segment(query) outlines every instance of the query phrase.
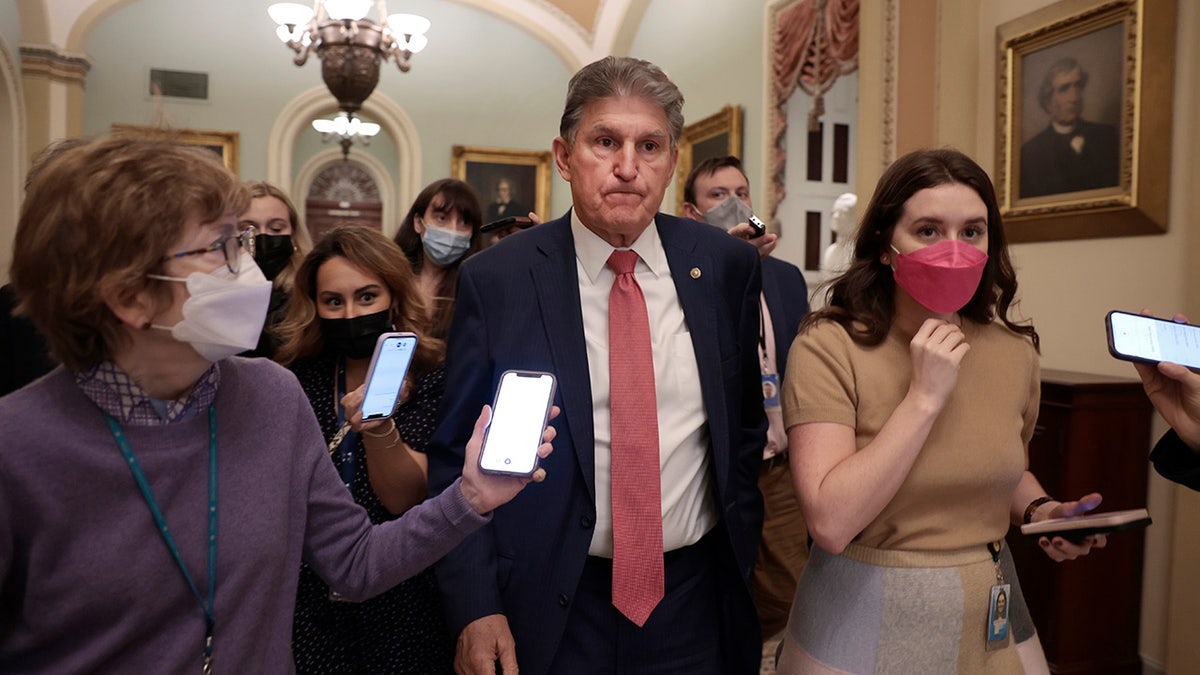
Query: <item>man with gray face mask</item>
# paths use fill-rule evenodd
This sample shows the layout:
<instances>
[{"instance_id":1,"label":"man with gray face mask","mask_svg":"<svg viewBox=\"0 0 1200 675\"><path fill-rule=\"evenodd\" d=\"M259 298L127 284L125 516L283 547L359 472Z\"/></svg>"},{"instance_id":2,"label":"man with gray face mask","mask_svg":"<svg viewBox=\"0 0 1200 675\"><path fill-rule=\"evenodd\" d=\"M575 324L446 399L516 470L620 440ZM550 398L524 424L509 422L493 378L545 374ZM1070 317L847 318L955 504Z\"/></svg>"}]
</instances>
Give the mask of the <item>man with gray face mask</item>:
<instances>
[{"instance_id":1,"label":"man with gray face mask","mask_svg":"<svg viewBox=\"0 0 1200 675\"><path fill-rule=\"evenodd\" d=\"M762 294L760 300L762 319L757 347L762 373L764 405L769 423L768 436L758 482L764 499L765 519L753 581L753 589L764 641L771 639L786 625L797 582L808 556L806 527L793 489L786 430L783 425L778 390L785 369L787 354L802 317L808 312L807 287L802 273L795 265L770 257L779 237L775 233L753 237L753 229L748 222L752 209L748 182L738 158L730 156L706 159L691 170L684 187L684 216L721 228L754 244L762 257Z\"/></svg>"}]
</instances>

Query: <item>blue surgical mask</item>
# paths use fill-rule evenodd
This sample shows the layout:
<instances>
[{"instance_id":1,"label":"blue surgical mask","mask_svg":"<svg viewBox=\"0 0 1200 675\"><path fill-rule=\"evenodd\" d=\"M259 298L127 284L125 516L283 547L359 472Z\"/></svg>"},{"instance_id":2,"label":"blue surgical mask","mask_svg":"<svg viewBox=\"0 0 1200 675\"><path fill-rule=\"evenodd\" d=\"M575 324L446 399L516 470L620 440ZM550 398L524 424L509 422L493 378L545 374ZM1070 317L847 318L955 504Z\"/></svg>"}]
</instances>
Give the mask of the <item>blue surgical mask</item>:
<instances>
[{"instance_id":1,"label":"blue surgical mask","mask_svg":"<svg viewBox=\"0 0 1200 675\"><path fill-rule=\"evenodd\" d=\"M471 233L460 233L456 230L425 224L425 231L422 241L426 256L433 262L444 267L451 265L460 259L470 246Z\"/></svg>"}]
</instances>

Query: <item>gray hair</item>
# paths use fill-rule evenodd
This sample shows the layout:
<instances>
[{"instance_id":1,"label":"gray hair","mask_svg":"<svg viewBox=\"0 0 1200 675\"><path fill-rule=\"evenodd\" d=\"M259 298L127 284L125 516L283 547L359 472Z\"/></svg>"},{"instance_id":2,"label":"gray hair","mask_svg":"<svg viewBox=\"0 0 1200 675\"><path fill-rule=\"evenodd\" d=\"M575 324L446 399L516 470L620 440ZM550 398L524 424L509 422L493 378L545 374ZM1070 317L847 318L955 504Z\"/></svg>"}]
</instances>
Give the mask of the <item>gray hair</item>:
<instances>
[{"instance_id":1,"label":"gray hair","mask_svg":"<svg viewBox=\"0 0 1200 675\"><path fill-rule=\"evenodd\" d=\"M607 56L584 67L571 78L560 126L560 136L572 146L586 107L594 101L609 98L642 97L660 106L668 121L671 149L675 148L681 133L684 121L682 110L684 99L678 88L659 67L647 61L628 57Z\"/></svg>"},{"instance_id":2,"label":"gray hair","mask_svg":"<svg viewBox=\"0 0 1200 675\"><path fill-rule=\"evenodd\" d=\"M1048 106L1053 94L1054 89L1053 80L1060 75L1070 73L1076 70L1080 70L1080 87L1085 88L1088 82L1088 73L1082 67L1077 60L1071 57L1066 57L1055 62L1049 69L1044 77L1038 92L1038 102L1043 110L1048 111Z\"/></svg>"}]
</instances>

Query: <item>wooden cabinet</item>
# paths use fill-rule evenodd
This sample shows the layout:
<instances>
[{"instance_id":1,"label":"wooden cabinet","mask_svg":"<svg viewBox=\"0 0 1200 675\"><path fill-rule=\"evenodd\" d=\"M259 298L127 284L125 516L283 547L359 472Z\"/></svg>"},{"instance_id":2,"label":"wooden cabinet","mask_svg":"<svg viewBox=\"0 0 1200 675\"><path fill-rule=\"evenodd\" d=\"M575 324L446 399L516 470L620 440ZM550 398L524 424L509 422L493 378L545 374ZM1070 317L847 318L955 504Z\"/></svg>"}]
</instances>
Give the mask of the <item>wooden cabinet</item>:
<instances>
[{"instance_id":1,"label":"wooden cabinet","mask_svg":"<svg viewBox=\"0 0 1200 675\"><path fill-rule=\"evenodd\" d=\"M1008 536L1023 590L1053 673L1141 674L1138 644L1145 530L1119 532L1110 537L1107 547L1079 560L1055 564L1037 547L1036 542L1013 528ZM1030 448L1030 467L1052 497L1072 500L1095 490L1103 495L1102 511L1146 507L1151 407L1139 381L1045 369L1042 374L1040 417Z\"/></svg>"}]
</instances>

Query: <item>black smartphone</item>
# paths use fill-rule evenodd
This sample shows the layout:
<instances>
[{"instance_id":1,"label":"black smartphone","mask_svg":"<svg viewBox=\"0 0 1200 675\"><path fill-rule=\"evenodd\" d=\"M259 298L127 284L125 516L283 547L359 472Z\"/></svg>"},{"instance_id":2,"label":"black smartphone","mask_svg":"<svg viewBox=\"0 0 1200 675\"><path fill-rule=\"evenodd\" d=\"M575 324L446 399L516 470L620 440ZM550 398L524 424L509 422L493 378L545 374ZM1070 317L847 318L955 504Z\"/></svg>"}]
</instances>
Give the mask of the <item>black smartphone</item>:
<instances>
[{"instance_id":1,"label":"black smartphone","mask_svg":"<svg viewBox=\"0 0 1200 675\"><path fill-rule=\"evenodd\" d=\"M405 378L415 352L417 338L415 334L406 332L385 332L378 338L366 377L366 388L362 407L363 419L368 420L387 418L394 414Z\"/></svg>"},{"instance_id":2,"label":"black smartphone","mask_svg":"<svg viewBox=\"0 0 1200 675\"><path fill-rule=\"evenodd\" d=\"M766 232L766 227L764 222L753 214L751 214L747 220L755 232L751 235L751 239L763 236Z\"/></svg>"},{"instance_id":3,"label":"black smartphone","mask_svg":"<svg viewBox=\"0 0 1200 675\"><path fill-rule=\"evenodd\" d=\"M485 224L480 227L480 232L485 233L510 227L515 225L522 229L530 227L534 222L527 216L509 216Z\"/></svg>"},{"instance_id":4,"label":"black smartphone","mask_svg":"<svg viewBox=\"0 0 1200 675\"><path fill-rule=\"evenodd\" d=\"M1118 311L1110 311L1105 318L1109 352L1113 357L1124 360L1149 363L1168 362L1177 363L1193 370L1200 370L1200 326Z\"/></svg>"},{"instance_id":5,"label":"black smartphone","mask_svg":"<svg viewBox=\"0 0 1200 675\"><path fill-rule=\"evenodd\" d=\"M492 416L484 438L479 460L480 469L487 473L524 476L531 476L537 468L538 458L537 450L542 442L543 431L548 421L557 382L552 374L544 372L509 370L502 373L492 409Z\"/></svg>"}]
</instances>

